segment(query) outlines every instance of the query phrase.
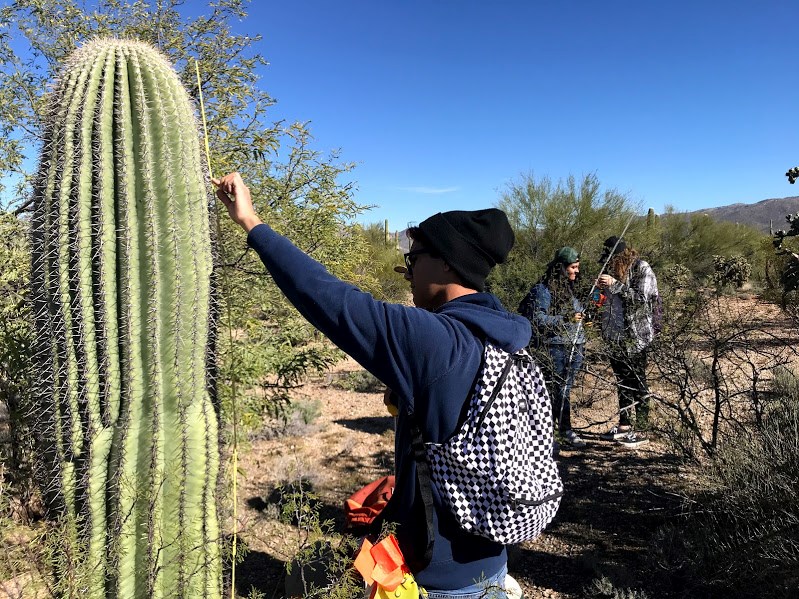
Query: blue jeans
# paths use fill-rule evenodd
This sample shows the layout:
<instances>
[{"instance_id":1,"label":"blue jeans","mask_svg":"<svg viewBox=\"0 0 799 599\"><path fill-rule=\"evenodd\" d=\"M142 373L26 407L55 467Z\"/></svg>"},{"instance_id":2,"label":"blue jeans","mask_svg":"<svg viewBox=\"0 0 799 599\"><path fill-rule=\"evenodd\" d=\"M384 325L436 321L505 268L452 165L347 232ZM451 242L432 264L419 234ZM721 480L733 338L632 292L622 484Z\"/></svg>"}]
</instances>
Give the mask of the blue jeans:
<instances>
[{"instance_id":1,"label":"blue jeans","mask_svg":"<svg viewBox=\"0 0 799 599\"><path fill-rule=\"evenodd\" d=\"M505 564L499 572L490 577L480 577L479 582L456 590L427 590L427 599L507 599L507 595L504 591L504 583L507 572L507 567Z\"/></svg>"},{"instance_id":2,"label":"blue jeans","mask_svg":"<svg viewBox=\"0 0 799 599\"><path fill-rule=\"evenodd\" d=\"M549 363L543 365L553 411L553 422L557 424L560 433L564 433L572 429L570 402L570 392L574 383L575 377L583 362L584 344L576 344L572 353L572 345L560 344L552 344L548 346Z\"/></svg>"}]
</instances>

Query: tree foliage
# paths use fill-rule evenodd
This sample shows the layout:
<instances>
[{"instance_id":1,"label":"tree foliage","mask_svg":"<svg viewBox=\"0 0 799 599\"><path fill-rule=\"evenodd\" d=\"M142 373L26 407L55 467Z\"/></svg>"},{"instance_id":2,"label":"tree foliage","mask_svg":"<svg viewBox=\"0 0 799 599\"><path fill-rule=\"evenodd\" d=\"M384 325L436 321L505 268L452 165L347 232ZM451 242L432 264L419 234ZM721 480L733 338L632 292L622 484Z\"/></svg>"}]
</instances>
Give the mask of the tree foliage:
<instances>
[{"instance_id":1,"label":"tree foliage","mask_svg":"<svg viewBox=\"0 0 799 599\"><path fill-rule=\"evenodd\" d=\"M605 238L623 233L627 243L652 265L657 275L663 269L675 265L688 270L692 278L707 279L714 274L714 254L725 257L740 256L751 265L753 274L757 279L764 276L770 254L763 234L750 226L713 220L708 214L681 214L668 207L664 215L656 216L651 209L647 215L641 215L638 206L625 195L614 189L603 190L596 174L585 175L578 179L574 175L555 183L549 178L527 174L509 185L500 199L499 206L507 213L516 233L516 244L506 264L496 269L489 281L492 290L511 308L515 308L528 289L543 273L546 265L560 246L572 246L581 254L581 276L584 287L590 287L601 266L597 262Z\"/></svg>"},{"instance_id":2,"label":"tree foliage","mask_svg":"<svg viewBox=\"0 0 799 599\"><path fill-rule=\"evenodd\" d=\"M398 237L387 233L385 223L373 223L363 227L363 233L368 243L368 258L365 267L368 272L372 272L376 278L377 287L374 296L385 301L402 303L408 300L408 285L401 273L396 272L393 268L404 265L403 251L400 247L400 241Z\"/></svg>"},{"instance_id":3,"label":"tree foliage","mask_svg":"<svg viewBox=\"0 0 799 599\"><path fill-rule=\"evenodd\" d=\"M628 237L634 238L646 227L642 219L635 219L634 206L626 196L614 189L603 190L596 174L585 175L578 180L574 175L555 183L548 177L537 177L531 173L510 184L501 197L499 207L506 212L516 234L516 243L505 265L495 269L489 281L490 287L511 310L516 307L533 282L539 278L559 247L572 246L581 254L585 281L599 270L596 259L600 256L603 240L612 235L620 235L629 221Z\"/></svg>"},{"instance_id":4,"label":"tree foliage","mask_svg":"<svg viewBox=\"0 0 799 599\"><path fill-rule=\"evenodd\" d=\"M26 224L11 214L0 212L0 314L0 432L10 423L10 435L4 439L0 434L0 459L7 467L6 477L15 494L28 495L30 481L32 444L26 428L23 411L29 392L29 369L32 338L27 300L30 267ZM0 479L4 475L0 469ZM2 421L7 417L7 424Z\"/></svg>"}]
</instances>

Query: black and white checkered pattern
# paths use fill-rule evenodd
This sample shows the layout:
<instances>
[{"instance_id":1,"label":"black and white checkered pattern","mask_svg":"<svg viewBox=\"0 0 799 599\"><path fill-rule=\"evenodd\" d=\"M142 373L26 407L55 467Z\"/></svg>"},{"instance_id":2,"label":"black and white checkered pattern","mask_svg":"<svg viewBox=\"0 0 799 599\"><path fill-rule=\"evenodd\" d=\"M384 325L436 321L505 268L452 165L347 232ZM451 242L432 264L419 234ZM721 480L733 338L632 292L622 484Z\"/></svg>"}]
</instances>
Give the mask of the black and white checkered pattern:
<instances>
[{"instance_id":1,"label":"black and white checkered pattern","mask_svg":"<svg viewBox=\"0 0 799 599\"><path fill-rule=\"evenodd\" d=\"M490 343L486 343L483 366L473 391L465 421L455 435L443 444L425 443L432 479L464 529L504 544L513 544L532 539L539 535L553 518L559 506L563 487L552 453L553 433L550 402L541 371L524 349L512 355ZM506 365L509 369L503 383L498 386Z\"/></svg>"}]
</instances>

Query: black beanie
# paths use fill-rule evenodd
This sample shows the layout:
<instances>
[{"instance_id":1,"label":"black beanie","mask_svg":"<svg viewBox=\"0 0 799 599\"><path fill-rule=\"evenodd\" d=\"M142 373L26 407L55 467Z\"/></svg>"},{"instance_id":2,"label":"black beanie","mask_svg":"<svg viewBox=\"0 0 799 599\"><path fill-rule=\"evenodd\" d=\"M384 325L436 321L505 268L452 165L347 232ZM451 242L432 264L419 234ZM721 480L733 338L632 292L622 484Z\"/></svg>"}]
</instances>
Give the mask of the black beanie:
<instances>
[{"instance_id":1,"label":"black beanie","mask_svg":"<svg viewBox=\"0 0 799 599\"><path fill-rule=\"evenodd\" d=\"M611 254L614 256L624 251L627 247L625 242L623 239L616 236L611 236L604 241L603 246L603 251L598 261L601 265Z\"/></svg>"},{"instance_id":2,"label":"black beanie","mask_svg":"<svg viewBox=\"0 0 799 599\"><path fill-rule=\"evenodd\" d=\"M418 227L424 235L430 250L441 256L457 273L468 287L482 291L489 272L498 263L503 263L514 244L515 236L504 212L498 209L491 208L474 211L452 211L436 214L421 222Z\"/></svg>"}]
</instances>

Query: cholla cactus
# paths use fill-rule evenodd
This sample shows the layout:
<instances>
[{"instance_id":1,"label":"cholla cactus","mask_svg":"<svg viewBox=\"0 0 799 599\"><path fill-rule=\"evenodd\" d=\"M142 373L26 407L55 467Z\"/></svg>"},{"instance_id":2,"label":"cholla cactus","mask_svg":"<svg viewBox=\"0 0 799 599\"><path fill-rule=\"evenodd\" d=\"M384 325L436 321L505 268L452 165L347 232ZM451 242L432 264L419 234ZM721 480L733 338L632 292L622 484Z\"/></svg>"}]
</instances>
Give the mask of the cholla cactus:
<instances>
[{"instance_id":1,"label":"cholla cactus","mask_svg":"<svg viewBox=\"0 0 799 599\"><path fill-rule=\"evenodd\" d=\"M713 281L717 286L733 286L737 288L743 286L747 281L751 275L751 265L746 259L741 256L735 256L727 257L714 254L713 259L714 266Z\"/></svg>"},{"instance_id":2,"label":"cholla cactus","mask_svg":"<svg viewBox=\"0 0 799 599\"><path fill-rule=\"evenodd\" d=\"M693 274L689 268L682 264L671 264L662 269L659 275L659 280L661 279L672 289L684 289L688 287L693 279Z\"/></svg>"},{"instance_id":3,"label":"cholla cactus","mask_svg":"<svg viewBox=\"0 0 799 599\"><path fill-rule=\"evenodd\" d=\"M783 270L780 276L780 282L785 293L796 291L799 287L799 255L784 244L787 237L794 237L799 235L799 214L789 214L785 218L789 225L789 230L780 230L772 235L772 242L777 256L786 256ZM795 176L799 176L799 166L796 170ZM783 297L783 305L785 305L785 297ZM786 174L790 175L791 170ZM795 182L791 179L791 183Z\"/></svg>"},{"instance_id":4,"label":"cholla cactus","mask_svg":"<svg viewBox=\"0 0 799 599\"><path fill-rule=\"evenodd\" d=\"M219 466L217 416L210 397L209 350L212 345L212 250L208 213L209 200L193 106L172 67L162 55L144 43L106 39L85 45L70 57L50 97L43 150L34 192L32 292L37 338L35 397L48 500L66 522L64 573L81 578L80 587L66 592L83 597L221 597L221 565L216 493Z\"/></svg>"}]
</instances>

